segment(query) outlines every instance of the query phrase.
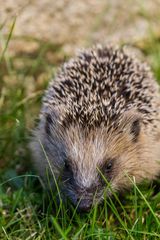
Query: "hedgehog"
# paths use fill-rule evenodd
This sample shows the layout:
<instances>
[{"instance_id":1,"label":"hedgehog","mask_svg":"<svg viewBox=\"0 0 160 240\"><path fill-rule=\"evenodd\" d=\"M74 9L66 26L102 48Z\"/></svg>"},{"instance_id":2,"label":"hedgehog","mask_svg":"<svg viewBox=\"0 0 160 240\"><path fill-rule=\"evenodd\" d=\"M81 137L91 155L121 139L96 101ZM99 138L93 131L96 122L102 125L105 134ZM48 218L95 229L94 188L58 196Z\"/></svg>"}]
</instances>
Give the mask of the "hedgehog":
<instances>
[{"instance_id":1,"label":"hedgehog","mask_svg":"<svg viewBox=\"0 0 160 240\"><path fill-rule=\"evenodd\" d=\"M130 188L133 184L132 178L138 184L156 179L160 174L160 100L159 87L150 69L147 64L138 60L130 54L127 53L123 47L103 46L96 46L82 51L62 66L44 94L39 123L35 130L31 144L34 166L45 183L47 183L47 175L52 176L51 185L54 190L56 183L63 196L70 199L73 204L81 211L89 211L91 207L104 201L104 199L113 195L113 193L120 192Z\"/></svg>"}]
</instances>

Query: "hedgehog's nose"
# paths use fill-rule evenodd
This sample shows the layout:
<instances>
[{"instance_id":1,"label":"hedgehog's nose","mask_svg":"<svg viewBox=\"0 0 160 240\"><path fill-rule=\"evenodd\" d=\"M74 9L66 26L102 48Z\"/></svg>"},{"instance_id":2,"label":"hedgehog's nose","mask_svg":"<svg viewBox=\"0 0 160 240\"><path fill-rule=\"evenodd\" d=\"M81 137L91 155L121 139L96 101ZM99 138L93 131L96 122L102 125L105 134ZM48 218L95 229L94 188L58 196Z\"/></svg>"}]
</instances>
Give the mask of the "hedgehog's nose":
<instances>
[{"instance_id":1,"label":"hedgehog's nose","mask_svg":"<svg viewBox=\"0 0 160 240\"><path fill-rule=\"evenodd\" d=\"M84 212L88 212L91 208L92 204L92 201L87 199L81 199L79 202L78 207L78 211Z\"/></svg>"}]
</instances>

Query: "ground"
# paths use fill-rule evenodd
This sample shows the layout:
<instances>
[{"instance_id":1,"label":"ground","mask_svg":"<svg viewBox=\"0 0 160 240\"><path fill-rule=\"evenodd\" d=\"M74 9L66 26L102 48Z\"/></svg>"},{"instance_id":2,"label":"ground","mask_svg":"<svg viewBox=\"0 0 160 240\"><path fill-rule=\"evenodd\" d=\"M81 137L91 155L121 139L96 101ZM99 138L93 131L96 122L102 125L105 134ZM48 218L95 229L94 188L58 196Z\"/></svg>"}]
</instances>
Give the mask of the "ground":
<instances>
[{"instance_id":1,"label":"ground","mask_svg":"<svg viewBox=\"0 0 160 240\"><path fill-rule=\"evenodd\" d=\"M131 191L121 195L114 194L113 199L108 199L102 206L93 208L90 213L81 215L74 210L70 203L57 205L55 194L49 195L42 189L36 173L31 169L30 156L27 145L31 135L31 130L35 124L41 104L41 98L50 78L54 75L60 64L73 55L77 49L100 43L104 45L108 43L123 45L127 45L128 49L150 64L156 79L160 82L160 33L159 29L160 19L160 0L144 0L140 1L110 0L84 0L80 1L66 0L55 1L43 0L18 1L6 0L1 4L0 16L0 134L0 239L33 239L37 240L44 239L149 239L160 239L160 196L158 182L139 187L135 185Z\"/></svg>"}]
</instances>

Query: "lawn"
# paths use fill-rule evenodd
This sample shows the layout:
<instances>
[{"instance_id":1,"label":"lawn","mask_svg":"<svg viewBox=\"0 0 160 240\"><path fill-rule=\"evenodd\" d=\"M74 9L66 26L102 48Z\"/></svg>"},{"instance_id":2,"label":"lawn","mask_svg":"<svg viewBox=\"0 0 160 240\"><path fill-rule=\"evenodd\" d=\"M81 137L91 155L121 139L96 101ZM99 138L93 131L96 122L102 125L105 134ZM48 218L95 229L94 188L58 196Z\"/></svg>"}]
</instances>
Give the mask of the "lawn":
<instances>
[{"instance_id":1,"label":"lawn","mask_svg":"<svg viewBox=\"0 0 160 240\"><path fill-rule=\"evenodd\" d=\"M57 68L69 56L65 56L60 45L56 45L46 42L37 41L38 48L34 52L26 54L22 52L16 55L12 55L8 49L8 45L12 36L12 28L8 38L1 39L3 44L0 59L0 89L1 93L0 98L0 151L0 239L16 240L20 239L27 240L32 239L36 240L45 239L118 239L160 239L160 195L158 182L144 185L139 187L135 186L128 192L122 195L115 194L111 199L107 198L103 205L97 206L88 213L84 214L77 213L70 203L63 203L57 204L56 197L56 193L49 194L42 188L38 177L31 167L31 159L28 148L28 143L30 139L32 129L38 117L43 91L46 87L50 78L55 74ZM143 53L145 57L150 64L157 80L160 81L160 40L154 36L149 39L142 42L137 42L136 45ZM26 43L30 39L25 39Z\"/></svg>"}]
</instances>

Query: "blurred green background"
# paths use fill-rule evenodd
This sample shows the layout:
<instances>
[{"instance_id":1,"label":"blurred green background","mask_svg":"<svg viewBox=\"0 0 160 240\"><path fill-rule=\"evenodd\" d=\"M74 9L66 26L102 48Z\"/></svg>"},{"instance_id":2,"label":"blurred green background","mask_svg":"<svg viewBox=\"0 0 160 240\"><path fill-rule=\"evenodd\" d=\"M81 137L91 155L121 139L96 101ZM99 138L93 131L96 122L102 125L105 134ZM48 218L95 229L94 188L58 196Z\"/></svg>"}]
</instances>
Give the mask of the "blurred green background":
<instances>
[{"instance_id":1,"label":"blurred green background","mask_svg":"<svg viewBox=\"0 0 160 240\"><path fill-rule=\"evenodd\" d=\"M0 226L2 227L0 231L0 239L59 239L57 233L54 236L47 227L37 220L37 215L29 212L36 208L41 200L41 194L34 198L34 185L27 185L26 178L16 178L20 175L30 173L30 155L27 146L31 133L33 127L38 116L44 89L46 89L48 82L54 75L57 69L65 60L74 55L79 48L85 48L93 45L99 43L103 45L109 43L121 45L126 45L128 50L150 64L157 80L160 82L160 0L80 0L62 0L58 1L54 0L19 0L13 1L9 0L1 1L0 2L0 217ZM152 233L151 225L154 221L143 203L139 209L142 221L148 215L149 221L139 226L140 231L145 232L132 237L129 235L123 235L118 238L108 238L111 239L145 239L158 239L160 236L158 231L159 225L152 231L156 234L148 235L146 232ZM159 197L155 200L150 198L157 215L160 214L159 210ZM95 218L96 232L101 233L103 228L98 228L99 221ZM18 218L14 218L18 211L27 209L25 213ZM110 216L109 225L119 220L114 219L114 214ZM57 230L61 236L61 240L66 238L67 234ZM78 229L74 228L75 235L85 223L82 221ZM135 205L126 204L126 208L134 210ZM134 219L136 213L131 210L129 217ZM39 224L42 224L42 228L35 230ZM25 235L23 235L23 229L27 229ZM79 238L74 239L84 239L84 234ZM28 227L28 218L31 225ZM22 228L18 235L17 230ZM23 228L19 222L23 222ZM122 222L128 221L124 218ZM150 196L147 190L146 195ZM27 203L28 208L25 208Z\"/></svg>"}]
</instances>

